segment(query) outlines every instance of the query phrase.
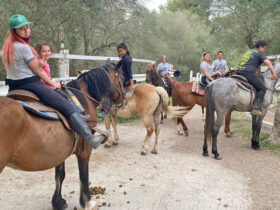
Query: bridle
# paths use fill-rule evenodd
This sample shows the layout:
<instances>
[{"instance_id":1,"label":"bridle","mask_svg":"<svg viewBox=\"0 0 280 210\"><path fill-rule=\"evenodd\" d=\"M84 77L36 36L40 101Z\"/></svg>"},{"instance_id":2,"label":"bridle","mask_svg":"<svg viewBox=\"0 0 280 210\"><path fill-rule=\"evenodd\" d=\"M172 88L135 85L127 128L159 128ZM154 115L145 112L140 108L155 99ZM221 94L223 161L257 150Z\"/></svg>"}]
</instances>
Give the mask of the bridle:
<instances>
[{"instance_id":1,"label":"bridle","mask_svg":"<svg viewBox=\"0 0 280 210\"><path fill-rule=\"evenodd\" d=\"M114 73L113 83L111 84L112 88L113 89L117 92L119 96L117 100L113 101L113 105L115 105L115 108L120 109L124 108L124 107L126 103L125 94L125 90L122 83L121 78L121 77L120 73L115 70L111 68L109 69L108 67L104 66L101 68L108 73L108 72L113 71ZM116 84L119 84L117 85L121 88L118 88ZM117 105L120 104L120 106Z\"/></svg>"}]
</instances>

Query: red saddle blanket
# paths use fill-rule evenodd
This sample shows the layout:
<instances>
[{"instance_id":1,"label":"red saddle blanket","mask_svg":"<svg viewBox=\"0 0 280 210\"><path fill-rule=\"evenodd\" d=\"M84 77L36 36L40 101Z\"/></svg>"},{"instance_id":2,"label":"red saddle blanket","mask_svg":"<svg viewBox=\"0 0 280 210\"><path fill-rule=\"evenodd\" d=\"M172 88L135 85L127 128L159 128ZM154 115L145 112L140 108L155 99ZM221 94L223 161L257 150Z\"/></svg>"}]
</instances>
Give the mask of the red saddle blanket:
<instances>
[{"instance_id":1,"label":"red saddle blanket","mask_svg":"<svg viewBox=\"0 0 280 210\"><path fill-rule=\"evenodd\" d=\"M204 95L205 93L204 89L201 89L199 83L197 82L193 82L192 88L192 92L200 95Z\"/></svg>"}]
</instances>

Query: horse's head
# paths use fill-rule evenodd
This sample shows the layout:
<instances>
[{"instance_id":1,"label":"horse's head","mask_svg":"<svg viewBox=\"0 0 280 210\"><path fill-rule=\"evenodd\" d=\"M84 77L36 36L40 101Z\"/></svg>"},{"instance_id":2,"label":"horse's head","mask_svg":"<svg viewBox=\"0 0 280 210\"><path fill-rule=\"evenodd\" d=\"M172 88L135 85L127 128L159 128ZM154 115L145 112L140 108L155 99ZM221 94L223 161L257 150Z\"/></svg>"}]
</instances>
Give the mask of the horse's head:
<instances>
[{"instance_id":1,"label":"horse's head","mask_svg":"<svg viewBox=\"0 0 280 210\"><path fill-rule=\"evenodd\" d=\"M121 69L117 70L116 71L116 66L115 64L110 62L110 59L108 59L106 63L103 67L107 72L109 76L111 83L111 92L109 96L114 103L116 104L121 103L124 99L125 93L123 84L123 80L122 71Z\"/></svg>"},{"instance_id":2,"label":"horse's head","mask_svg":"<svg viewBox=\"0 0 280 210\"><path fill-rule=\"evenodd\" d=\"M146 82L149 84L151 84L156 85L153 83L157 82L155 81L157 77L157 73L156 69L155 64L148 64L146 68Z\"/></svg>"},{"instance_id":3,"label":"horse's head","mask_svg":"<svg viewBox=\"0 0 280 210\"><path fill-rule=\"evenodd\" d=\"M146 73L149 73L149 71L155 71L156 69L155 68L155 64L148 64L146 68Z\"/></svg>"}]
</instances>

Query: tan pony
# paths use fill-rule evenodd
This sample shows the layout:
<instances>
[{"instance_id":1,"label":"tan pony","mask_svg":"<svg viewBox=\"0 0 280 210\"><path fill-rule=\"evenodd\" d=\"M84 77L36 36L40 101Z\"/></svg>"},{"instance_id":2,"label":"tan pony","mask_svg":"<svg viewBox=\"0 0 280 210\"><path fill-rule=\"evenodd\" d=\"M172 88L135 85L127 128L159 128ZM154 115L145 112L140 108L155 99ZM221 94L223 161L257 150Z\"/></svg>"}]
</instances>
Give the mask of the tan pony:
<instances>
[{"instance_id":1,"label":"tan pony","mask_svg":"<svg viewBox=\"0 0 280 210\"><path fill-rule=\"evenodd\" d=\"M158 136L160 132L160 112L163 111L168 114L174 117L179 117L184 115L188 112L185 108L168 106L169 98L167 92L161 87L156 87L152 85L146 84L138 84L135 88L133 93L131 97L128 101L127 106L123 109L118 109L115 107L113 107L110 113L112 120L112 124L114 131L114 138L112 138L111 131L109 138L105 144L107 147L118 144L119 140L117 129L117 116L124 118L129 118L138 115L140 116L143 123L146 128L147 132L142 148L141 154L146 156L148 149L149 141L154 131L155 133L155 142L154 147L151 152L154 154L159 154L158 141ZM105 121L106 130L110 131L110 120L108 117Z\"/></svg>"}]
</instances>

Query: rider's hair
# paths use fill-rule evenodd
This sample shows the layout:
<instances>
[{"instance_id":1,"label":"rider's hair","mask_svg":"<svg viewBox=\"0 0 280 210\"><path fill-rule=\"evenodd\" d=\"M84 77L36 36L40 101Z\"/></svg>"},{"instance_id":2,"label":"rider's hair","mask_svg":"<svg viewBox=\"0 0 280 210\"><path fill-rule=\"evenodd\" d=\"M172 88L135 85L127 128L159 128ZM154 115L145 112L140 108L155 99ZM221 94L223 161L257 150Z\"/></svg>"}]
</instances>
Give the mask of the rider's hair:
<instances>
[{"instance_id":1,"label":"rider's hair","mask_svg":"<svg viewBox=\"0 0 280 210\"><path fill-rule=\"evenodd\" d=\"M35 58L37 58L37 53L35 49L28 43L27 43L16 33L16 29L11 29L7 34L7 38L5 39L4 44L2 49L3 51L2 60L6 70L11 63L11 62L15 64L16 64L15 56L14 55L14 43L19 42L23 44L28 46L31 50Z\"/></svg>"},{"instance_id":2,"label":"rider's hair","mask_svg":"<svg viewBox=\"0 0 280 210\"><path fill-rule=\"evenodd\" d=\"M204 61L208 63L205 59L205 57L208 53L209 54L211 53L207 51L208 52L205 52L202 54L201 63L205 62ZM211 64L211 60L210 59L209 64Z\"/></svg>"},{"instance_id":3,"label":"rider's hair","mask_svg":"<svg viewBox=\"0 0 280 210\"><path fill-rule=\"evenodd\" d=\"M39 58L40 56L40 54L43 46L49 46L49 47L52 52L52 47L50 46L51 45L45 42L43 43L37 44L35 47L36 52L37 50L38 56Z\"/></svg>"},{"instance_id":4,"label":"rider's hair","mask_svg":"<svg viewBox=\"0 0 280 210\"><path fill-rule=\"evenodd\" d=\"M223 51L219 50L221 51L218 51L217 55L221 53L224 54Z\"/></svg>"},{"instance_id":5,"label":"rider's hair","mask_svg":"<svg viewBox=\"0 0 280 210\"><path fill-rule=\"evenodd\" d=\"M120 43L117 47L117 51L118 49L122 49L126 50L127 54L130 55L130 53L127 47L124 43Z\"/></svg>"},{"instance_id":6,"label":"rider's hair","mask_svg":"<svg viewBox=\"0 0 280 210\"><path fill-rule=\"evenodd\" d=\"M260 40L255 43L255 48L257 48L257 49L261 47L267 46L267 44L264 40Z\"/></svg>"}]
</instances>

